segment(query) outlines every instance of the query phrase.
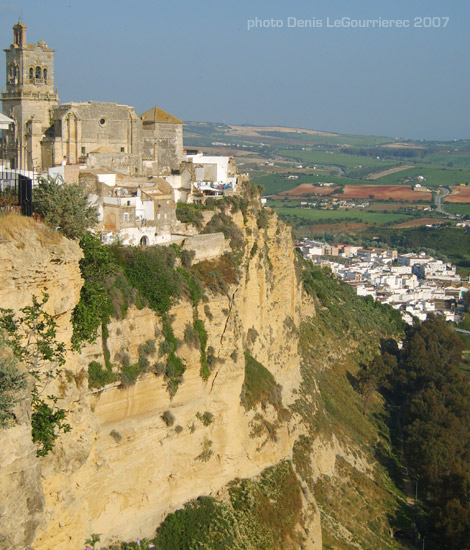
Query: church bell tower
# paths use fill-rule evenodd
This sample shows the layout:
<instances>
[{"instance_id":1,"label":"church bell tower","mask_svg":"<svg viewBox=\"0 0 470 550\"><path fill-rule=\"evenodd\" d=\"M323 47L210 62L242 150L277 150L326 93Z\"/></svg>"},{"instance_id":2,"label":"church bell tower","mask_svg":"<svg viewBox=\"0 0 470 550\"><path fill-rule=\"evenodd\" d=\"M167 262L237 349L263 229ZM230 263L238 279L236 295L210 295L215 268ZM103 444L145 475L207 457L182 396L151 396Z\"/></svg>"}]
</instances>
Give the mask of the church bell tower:
<instances>
[{"instance_id":1,"label":"church bell tower","mask_svg":"<svg viewBox=\"0 0 470 550\"><path fill-rule=\"evenodd\" d=\"M22 22L18 22L13 28L13 37L14 41L9 48L4 50L6 54L6 91L2 89L1 97L3 114L14 120L14 128L7 136L9 159L13 167L28 170L40 170L44 169L41 143L47 130L51 125L51 118L52 108L58 104L58 95L54 87L54 50L49 48L45 41L40 41L36 44L27 44L26 27Z\"/></svg>"}]
</instances>

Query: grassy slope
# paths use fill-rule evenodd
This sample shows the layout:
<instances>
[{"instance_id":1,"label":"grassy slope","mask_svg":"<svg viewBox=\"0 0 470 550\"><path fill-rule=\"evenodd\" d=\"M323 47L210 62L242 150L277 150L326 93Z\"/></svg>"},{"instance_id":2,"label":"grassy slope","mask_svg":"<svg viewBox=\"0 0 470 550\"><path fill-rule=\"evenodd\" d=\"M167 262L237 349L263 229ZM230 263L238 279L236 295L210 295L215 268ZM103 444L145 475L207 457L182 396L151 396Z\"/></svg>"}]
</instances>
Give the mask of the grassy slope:
<instances>
[{"instance_id":1,"label":"grassy slope","mask_svg":"<svg viewBox=\"0 0 470 550\"><path fill-rule=\"evenodd\" d=\"M341 220L345 219L350 220L356 220L371 223L383 224L390 223L401 223L413 218L405 214L397 213L392 213L372 212L361 210L347 210L343 209L333 210L323 210L319 209L279 207L273 205L281 216L287 218L294 216L299 220L304 220L308 222L319 220Z\"/></svg>"},{"instance_id":2,"label":"grassy slope","mask_svg":"<svg viewBox=\"0 0 470 550\"><path fill-rule=\"evenodd\" d=\"M294 451L294 459L297 469L313 491L322 514L323 549L352 549L373 550L407 548L405 542L394 539L391 535L393 529L407 529L409 522L406 500L400 489L398 461L392 450L390 429L386 422L387 416L382 400L376 399L367 414L363 414L362 400L354 388L356 374L360 363L370 360L378 346L379 339L397 333L401 324L396 315L386 308L355 296L354 291L318 268L312 268L306 279L307 286L316 298L318 317L304 324L301 331L301 347L303 355L303 387L296 407L309 427L309 436L304 438ZM314 481L308 458L309 447L318 436L328 441L334 434L347 454L370 466L366 474L351 466L350 461L337 457L334 476L323 476ZM312 407L318 412L311 416Z\"/></svg>"}]
</instances>

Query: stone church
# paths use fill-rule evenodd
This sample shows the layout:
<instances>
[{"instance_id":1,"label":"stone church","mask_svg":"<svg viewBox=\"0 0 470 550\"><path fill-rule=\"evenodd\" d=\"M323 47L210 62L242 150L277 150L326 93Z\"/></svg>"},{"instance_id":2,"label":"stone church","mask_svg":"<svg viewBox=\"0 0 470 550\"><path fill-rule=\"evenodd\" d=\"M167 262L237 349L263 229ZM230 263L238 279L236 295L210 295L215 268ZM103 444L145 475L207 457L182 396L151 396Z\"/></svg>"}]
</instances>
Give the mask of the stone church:
<instances>
[{"instance_id":1,"label":"stone church","mask_svg":"<svg viewBox=\"0 0 470 550\"><path fill-rule=\"evenodd\" d=\"M90 168L106 169L130 176L168 176L172 179L179 178L183 165L183 122L155 106L139 116L131 106L102 102L71 103L59 104L58 92L54 87L54 51L43 41L33 44L27 44L26 26L19 21L13 28L13 43L6 50L6 89L1 91L2 113L14 121L7 133L7 158L11 167L39 172L63 164L85 164Z\"/></svg>"}]
</instances>

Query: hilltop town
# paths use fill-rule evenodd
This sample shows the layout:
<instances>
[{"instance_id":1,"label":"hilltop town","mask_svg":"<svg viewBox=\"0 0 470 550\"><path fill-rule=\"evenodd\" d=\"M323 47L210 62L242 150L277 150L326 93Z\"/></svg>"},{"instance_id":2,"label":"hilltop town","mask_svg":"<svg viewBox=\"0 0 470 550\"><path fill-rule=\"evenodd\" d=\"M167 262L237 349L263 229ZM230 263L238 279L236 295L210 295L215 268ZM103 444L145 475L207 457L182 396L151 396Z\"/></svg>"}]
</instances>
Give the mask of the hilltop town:
<instances>
[{"instance_id":1,"label":"hilltop town","mask_svg":"<svg viewBox=\"0 0 470 550\"><path fill-rule=\"evenodd\" d=\"M31 202L31 189L41 177L48 177L68 184L77 183L83 186L98 209L99 223L93 230L101 234L103 241L108 243L117 240L126 245L148 245L180 242L186 230L176 219L176 203L203 203L207 197L221 197L234 194L241 178L232 156L207 156L194 149L183 149L183 121L155 106L138 116L133 107L114 103L88 101L61 104L54 83L54 51L43 40L34 45L27 42L27 27L19 21L13 28L13 43L6 50L6 87L1 96L3 114L0 121L5 137L0 148L0 189L17 188L20 180L30 186L26 201Z\"/></svg>"},{"instance_id":2,"label":"hilltop town","mask_svg":"<svg viewBox=\"0 0 470 550\"><path fill-rule=\"evenodd\" d=\"M305 238L296 242L296 247L301 251L305 258L330 269L339 278L354 288L358 296L369 296L400 311L404 320L409 324L413 324L414 319L425 320L430 313L439 313L448 321L456 322L460 321L463 308L463 297L470 287L467 281L463 282L454 265L431 257L424 252L400 254L396 250L380 249L364 249L358 246L334 244L333 245Z\"/></svg>"}]
</instances>

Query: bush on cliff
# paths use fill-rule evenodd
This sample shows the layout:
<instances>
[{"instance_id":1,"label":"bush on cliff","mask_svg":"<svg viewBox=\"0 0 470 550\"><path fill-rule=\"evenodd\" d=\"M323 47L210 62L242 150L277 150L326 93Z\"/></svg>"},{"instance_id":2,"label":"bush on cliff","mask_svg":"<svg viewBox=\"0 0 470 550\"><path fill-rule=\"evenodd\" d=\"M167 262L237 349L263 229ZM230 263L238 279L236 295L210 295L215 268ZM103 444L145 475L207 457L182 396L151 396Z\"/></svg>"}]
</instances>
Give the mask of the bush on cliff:
<instances>
[{"instance_id":1,"label":"bush on cliff","mask_svg":"<svg viewBox=\"0 0 470 550\"><path fill-rule=\"evenodd\" d=\"M58 178L47 177L49 178L41 178L38 186L34 189L33 200L35 212L40 215L46 224L59 228L64 235L69 238L75 239L81 236L90 228L96 225L98 221L98 215L97 208L89 204L87 195L83 188L77 184L69 184L61 183Z\"/></svg>"},{"instance_id":2,"label":"bush on cliff","mask_svg":"<svg viewBox=\"0 0 470 550\"><path fill-rule=\"evenodd\" d=\"M117 270L117 266L110 248L101 245L100 238L88 232L79 240L84 256L80 261L81 274L84 281L80 295L80 300L74 309L72 315L73 334L72 345L74 349L79 349L82 342L93 342L96 338L99 328L108 318L112 309L112 305L107 286L107 281Z\"/></svg>"}]
</instances>

